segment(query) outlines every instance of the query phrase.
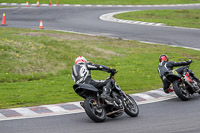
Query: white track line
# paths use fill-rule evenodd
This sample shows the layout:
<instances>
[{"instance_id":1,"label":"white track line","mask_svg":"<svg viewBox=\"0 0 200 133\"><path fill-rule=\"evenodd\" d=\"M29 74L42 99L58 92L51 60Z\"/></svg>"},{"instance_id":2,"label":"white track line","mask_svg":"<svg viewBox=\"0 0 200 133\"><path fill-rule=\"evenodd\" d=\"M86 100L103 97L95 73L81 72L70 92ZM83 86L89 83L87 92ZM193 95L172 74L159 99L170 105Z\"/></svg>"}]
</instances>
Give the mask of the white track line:
<instances>
[{"instance_id":1,"label":"white track line","mask_svg":"<svg viewBox=\"0 0 200 133\"><path fill-rule=\"evenodd\" d=\"M146 22L140 21L128 20L118 19L113 17L113 16L118 14L130 12L140 11L142 10L128 10L130 11L125 11L115 12L104 14L99 17L100 20L112 22L122 23L133 24L143 25L152 26L168 27L183 29L198 30L200 30L200 29L196 28L188 28L184 27L170 26L165 25L167 24L162 23Z\"/></svg>"}]
</instances>

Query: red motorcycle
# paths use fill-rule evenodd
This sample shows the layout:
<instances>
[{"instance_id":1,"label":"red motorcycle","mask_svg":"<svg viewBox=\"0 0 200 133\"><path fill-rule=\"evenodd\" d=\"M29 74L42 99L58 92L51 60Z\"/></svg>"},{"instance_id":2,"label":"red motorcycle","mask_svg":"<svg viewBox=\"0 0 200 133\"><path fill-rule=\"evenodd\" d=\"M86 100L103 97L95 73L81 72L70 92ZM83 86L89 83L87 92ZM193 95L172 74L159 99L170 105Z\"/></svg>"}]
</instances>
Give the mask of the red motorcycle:
<instances>
[{"instance_id":1,"label":"red motorcycle","mask_svg":"<svg viewBox=\"0 0 200 133\"><path fill-rule=\"evenodd\" d=\"M200 83L188 72L187 71L186 75L182 75L177 72L176 70L173 70L167 74L166 77L173 85L173 88L176 94L181 100L186 101L190 99L190 95L194 94L195 93L199 93L200 95ZM189 65L188 68L189 70Z\"/></svg>"}]
</instances>

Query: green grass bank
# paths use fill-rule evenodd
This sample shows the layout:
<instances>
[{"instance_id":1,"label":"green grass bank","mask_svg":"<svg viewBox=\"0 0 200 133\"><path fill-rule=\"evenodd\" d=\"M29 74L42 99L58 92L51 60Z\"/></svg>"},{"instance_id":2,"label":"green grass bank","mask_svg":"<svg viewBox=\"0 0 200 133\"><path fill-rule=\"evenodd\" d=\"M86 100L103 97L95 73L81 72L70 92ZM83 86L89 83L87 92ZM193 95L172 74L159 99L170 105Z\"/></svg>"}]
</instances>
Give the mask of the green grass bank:
<instances>
[{"instance_id":1,"label":"green grass bank","mask_svg":"<svg viewBox=\"0 0 200 133\"><path fill-rule=\"evenodd\" d=\"M143 5L150 4L148 5L157 4L183 4L196 3L200 3L200 0L166 0L168 1L164 0L58 0L60 4L94 4L111 5ZM0 3L26 3L27 0L1 0ZM39 0L39 1L41 4L45 4L49 3L49 0ZM29 3L36 3L37 1L38 0L28 0ZM51 0L53 4L55 4L57 0Z\"/></svg>"},{"instance_id":2,"label":"green grass bank","mask_svg":"<svg viewBox=\"0 0 200 133\"><path fill-rule=\"evenodd\" d=\"M74 59L78 56L83 55L90 61L97 64L102 64L110 67L115 68L119 71L115 78L124 91L128 93L133 93L146 91L162 87L161 81L157 72L158 60L159 55L164 53L168 54L170 60L179 61L184 61L190 59L194 60L190 68L197 74L195 75L200 76L200 66L199 62L200 58L200 51L191 50L182 48L171 47L162 45L156 45L146 44L135 41L130 41L118 39L114 39L103 37L99 37L68 33L43 30L35 30L11 28L0 28L0 109L6 108L32 106L38 105L59 103L84 100L77 95L76 95L72 87L74 84L70 75L72 65L74 65ZM101 71L92 71L93 78L99 80L104 79L109 76L109 74Z\"/></svg>"},{"instance_id":3,"label":"green grass bank","mask_svg":"<svg viewBox=\"0 0 200 133\"><path fill-rule=\"evenodd\" d=\"M124 13L115 15L114 17L121 19L132 20L150 22L163 23L168 25L171 26L187 27L192 28L200 28L200 9L186 9L182 10L156 10L140 11Z\"/></svg>"}]
</instances>

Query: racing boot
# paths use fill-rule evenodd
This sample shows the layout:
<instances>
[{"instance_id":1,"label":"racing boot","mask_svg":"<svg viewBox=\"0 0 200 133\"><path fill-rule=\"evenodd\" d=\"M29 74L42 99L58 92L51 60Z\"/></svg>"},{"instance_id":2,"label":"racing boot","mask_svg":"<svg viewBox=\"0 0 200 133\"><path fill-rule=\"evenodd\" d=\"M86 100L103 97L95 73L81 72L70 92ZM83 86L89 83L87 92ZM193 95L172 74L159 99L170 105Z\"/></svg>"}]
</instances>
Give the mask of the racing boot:
<instances>
[{"instance_id":1,"label":"racing boot","mask_svg":"<svg viewBox=\"0 0 200 133\"><path fill-rule=\"evenodd\" d=\"M173 92L174 90L172 86L171 86L168 88L163 89L165 93L168 93L166 94Z\"/></svg>"},{"instance_id":2,"label":"racing boot","mask_svg":"<svg viewBox=\"0 0 200 133\"><path fill-rule=\"evenodd\" d=\"M168 90L169 93L173 92L174 90L171 86Z\"/></svg>"},{"instance_id":3,"label":"racing boot","mask_svg":"<svg viewBox=\"0 0 200 133\"><path fill-rule=\"evenodd\" d=\"M114 105L114 103L113 99L110 95L111 90L110 89L110 88L103 87L103 93L101 94L101 98L105 100L105 102L109 105Z\"/></svg>"}]
</instances>

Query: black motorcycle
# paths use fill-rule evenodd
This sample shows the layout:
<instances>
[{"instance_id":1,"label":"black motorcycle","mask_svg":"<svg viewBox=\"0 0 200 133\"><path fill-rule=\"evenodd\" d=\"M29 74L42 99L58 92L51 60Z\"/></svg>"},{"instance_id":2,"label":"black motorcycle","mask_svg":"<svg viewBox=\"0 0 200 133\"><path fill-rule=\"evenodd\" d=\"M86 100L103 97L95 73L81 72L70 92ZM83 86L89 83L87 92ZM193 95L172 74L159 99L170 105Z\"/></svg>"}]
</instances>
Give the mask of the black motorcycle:
<instances>
[{"instance_id":1,"label":"black motorcycle","mask_svg":"<svg viewBox=\"0 0 200 133\"><path fill-rule=\"evenodd\" d=\"M105 102L104 99L101 99L100 96L102 93L102 91L96 88L92 85L88 84L75 84L73 87L76 93L85 99L84 102L82 102L80 103L85 110L86 113L93 121L98 122L102 122L106 120L106 116L111 118L115 118L121 116L123 113L124 112L130 116L132 117L136 117L139 113L139 109L137 104L133 98L127 94L124 93L119 86L115 82L114 84L112 90L111 94L110 94L113 99L114 103L113 105L110 105ZM114 80L115 81L114 78L115 73L111 73L109 78Z\"/></svg>"},{"instance_id":2,"label":"black motorcycle","mask_svg":"<svg viewBox=\"0 0 200 133\"><path fill-rule=\"evenodd\" d=\"M199 93L200 95L199 89L200 85L196 79L188 72L184 76L180 74L175 70L172 70L172 71L167 74L166 73L166 78L173 84L173 88L175 92L175 93L181 100L186 101L190 99L190 95L194 94L195 93ZM191 79L190 82L187 78L188 77ZM189 65L188 68L189 70Z\"/></svg>"}]
</instances>

